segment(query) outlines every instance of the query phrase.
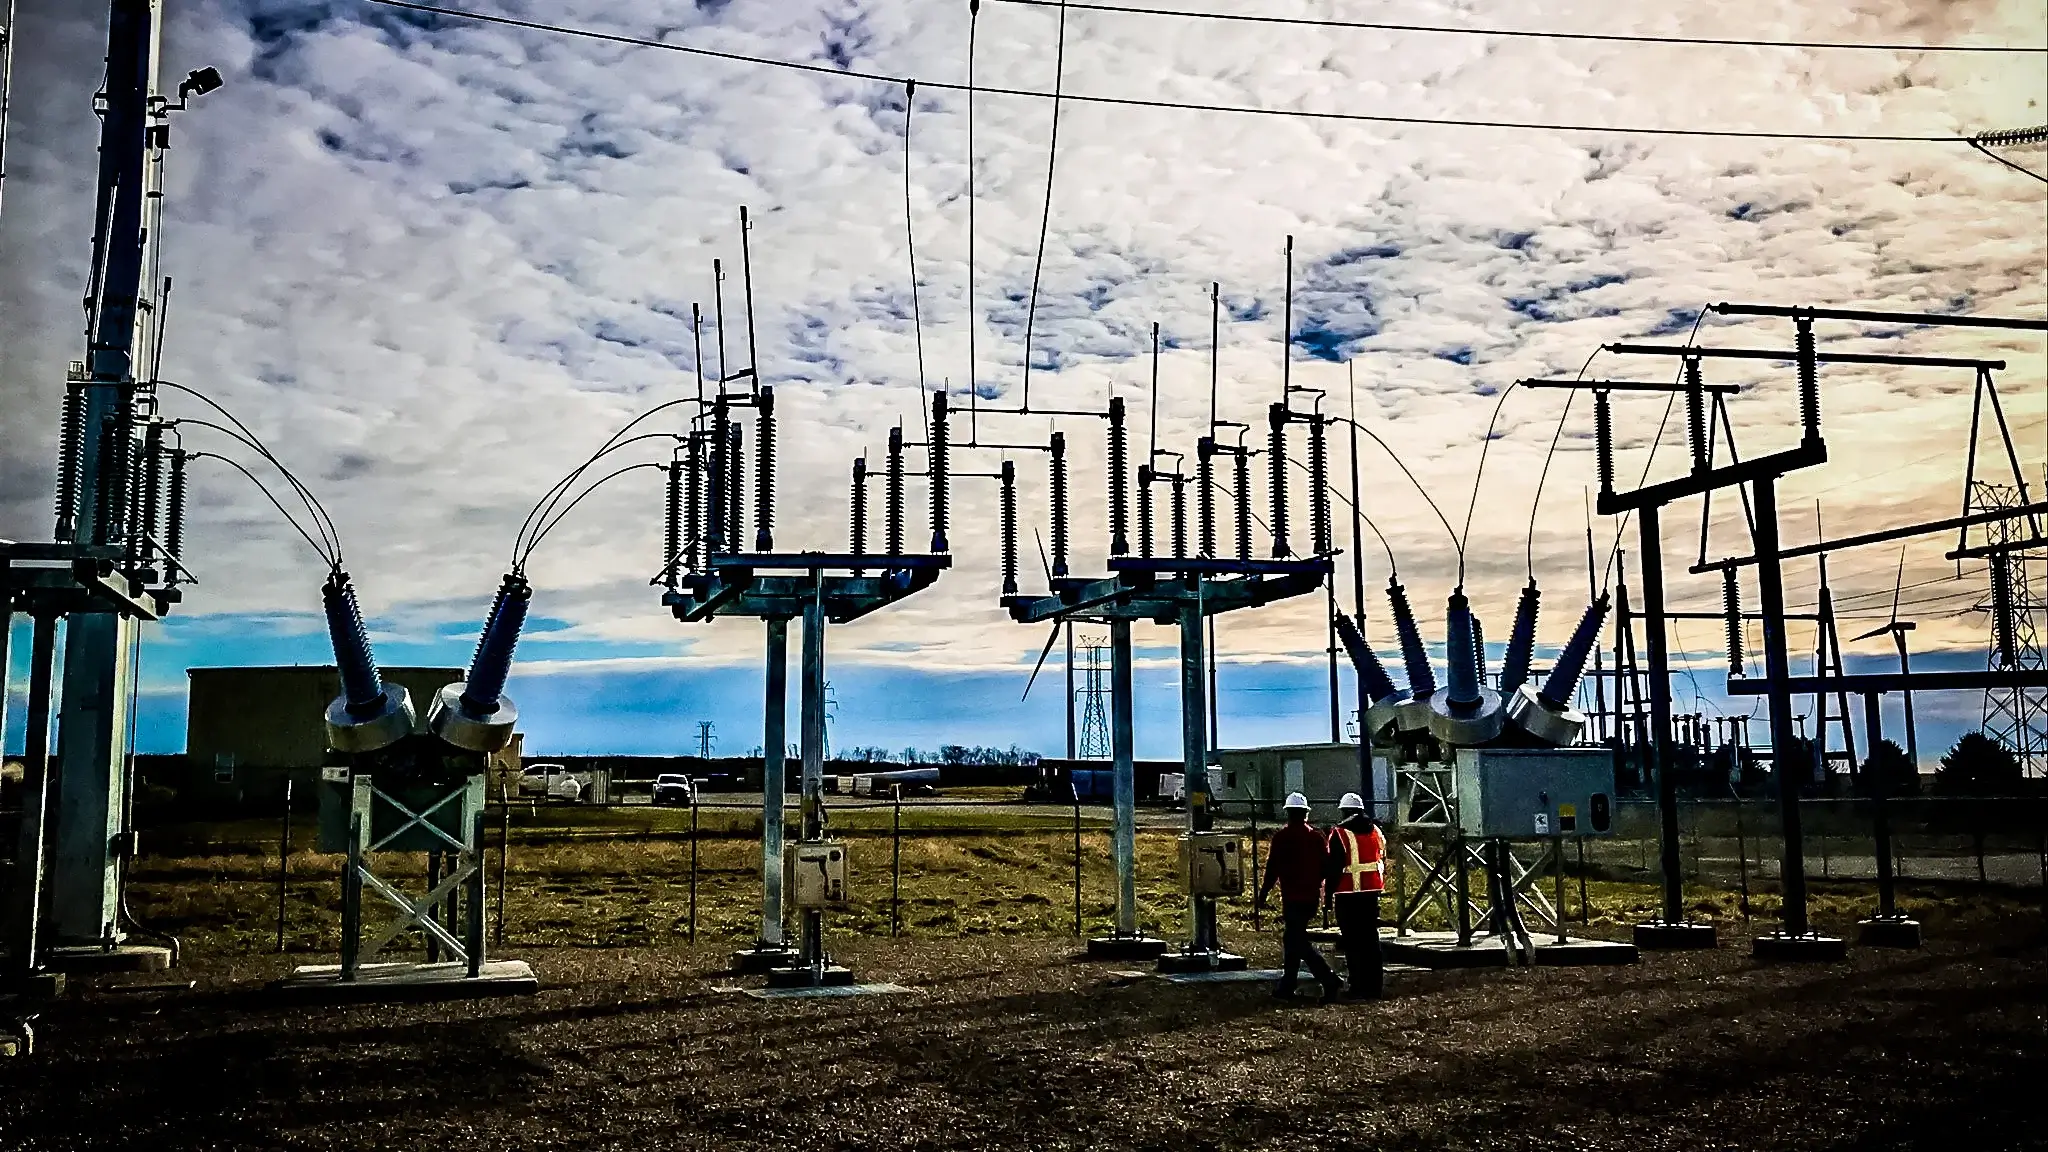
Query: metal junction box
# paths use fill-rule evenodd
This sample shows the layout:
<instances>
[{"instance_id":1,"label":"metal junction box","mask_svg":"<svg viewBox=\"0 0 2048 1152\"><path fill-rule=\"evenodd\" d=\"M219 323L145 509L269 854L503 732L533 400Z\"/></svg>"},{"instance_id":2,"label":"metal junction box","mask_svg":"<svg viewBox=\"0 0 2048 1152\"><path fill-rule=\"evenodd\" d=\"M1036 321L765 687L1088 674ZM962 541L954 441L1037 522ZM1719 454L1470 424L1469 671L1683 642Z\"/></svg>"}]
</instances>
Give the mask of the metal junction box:
<instances>
[{"instance_id":1,"label":"metal junction box","mask_svg":"<svg viewBox=\"0 0 2048 1152\"><path fill-rule=\"evenodd\" d=\"M1226 897L1240 895L1244 885L1243 852L1238 834L1222 832L1202 832L1182 835L1179 840L1181 873L1186 878L1191 896Z\"/></svg>"},{"instance_id":2,"label":"metal junction box","mask_svg":"<svg viewBox=\"0 0 2048 1152\"><path fill-rule=\"evenodd\" d=\"M847 899L846 873L847 851L843 843L835 841L789 843L784 850L784 890L794 907L808 909L820 909L844 904Z\"/></svg>"},{"instance_id":3,"label":"metal junction box","mask_svg":"<svg viewBox=\"0 0 2048 1152\"><path fill-rule=\"evenodd\" d=\"M1460 828L1467 837L1527 839L1613 835L1614 753L1607 748L1566 748L1558 749L1459 749L1456 764L1457 807Z\"/></svg>"}]
</instances>

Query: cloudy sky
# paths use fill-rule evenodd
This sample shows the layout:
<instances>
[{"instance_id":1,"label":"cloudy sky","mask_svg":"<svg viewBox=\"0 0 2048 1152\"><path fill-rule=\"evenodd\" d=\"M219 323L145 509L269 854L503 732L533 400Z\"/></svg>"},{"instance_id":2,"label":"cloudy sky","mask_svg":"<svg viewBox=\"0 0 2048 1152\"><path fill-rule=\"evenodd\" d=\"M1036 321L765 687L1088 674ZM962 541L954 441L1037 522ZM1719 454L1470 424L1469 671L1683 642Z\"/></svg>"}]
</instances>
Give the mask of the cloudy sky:
<instances>
[{"instance_id":1,"label":"cloudy sky","mask_svg":"<svg viewBox=\"0 0 2048 1152\"><path fill-rule=\"evenodd\" d=\"M783 435L778 546L843 547L850 459L919 421L920 386L1015 408L1028 356L1034 406L1093 407L1120 393L1145 426L1151 325L1161 325L1159 443L1188 450L1208 417L1210 282L1222 284L1221 415L1256 422L1291 376L1369 423L1467 535L1464 579L1498 640L1530 563L1546 594L1543 643L1559 642L1585 600L1591 412L1513 380L1578 372L1604 341L1685 338L1704 304L1725 299L2039 316L2044 305L2044 186L1954 143L1762 140L1351 122L1064 102L1040 263L1052 105L1041 92L1424 118L1947 137L2043 122L2048 56L1596 42L1262 25L1073 10L1056 77L1057 11L988 0L974 33L976 98L971 237L966 96L969 12L963 0L792 2L477 0L473 10L923 83L908 107L904 86L427 16L355 0L175 0L167 18L166 81L213 64L228 82L177 119L169 170L163 270L177 279L164 377L208 390L265 437L333 512L386 663L463 663L526 509L625 419L694 390L691 304L712 312L712 259L738 265L737 210L751 209L758 372L777 388ZM643 469L592 495L533 558L537 603L514 686L537 750L669 751L711 717L728 752L757 744L760 630L746 621L678 625L647 583L661 562L658 476ZM45 536L62 368L79 353L104 15L97 3L22 0L0 245L0 536ZM993 485L969 478L956 486L955 568L936 589L832 634L836 744L1062 743L1057 689L1017 699L1043 636L997 610ZM320 563L242 478L201 470L188 534L202 586L146 643L145 748L181 747L184 667L329 660L317 617ZM1830 463L1782 485L1788 543L1953 513L1961 504L1973 382L1968 372L1842 368L1823 378ZM1467 26L1800 40L2044 46L2043 7L2027 2L1650 5L1275 2L1259 13ZM1306 740L1327 732L1318 596L1222 622L1223 741ZM2043 342L2038 335L1830 324L1827 347L2006 358L1997 383L2030 486L2048 461ZM1459 565L1451 536L1378 446L1365 444L1363 499L1434 634ZM1907 547L1901 600L1926 666L1982 666L1984 572L1944 562L1945 539ZM1744 455L1789 445L1798 417L1788 368L1721 361L1710 378L1747 386L1729 410ZM1839 554L1830 572L1849 636L1885 622L1900 553L1881 548ZM1681 423L1652 398L1616 403L1624 478L1682 470ZM1141 626L1140 753L1176 755L1171 634ZM1099 420L1061 423L1075 447L1077 570L1098 570L1105 549ZM1678 685L1681 709L1727 710L1717 625L1685 624L1674 641L1698 667ZM1682 571L1699 548L1698 506L1666 516L1673 602L1707 609L1719 585ZM1785 346L1788 325L1707 317L1703 343ZM1981 698L1923 702L1931 744L1976 721ZM1046 519L1042 456L1019 455L1026 524ZM1709 552L1747 552L1739 510L1716 502ZM1599 355L1589 377L1659 378L1669 362ZM1043 439L1047 417L988 417L983 440ZM736 276L727 283L729 365L745 364L747 337ZM1283 335L1283 245L1295 237L1294 340ZM1890 666L1883 638L1853 645L1851 666ZM1816 571L1793 564L1790 603L1812 604ZM906 162L924 366L906 243ZM1621 525L1592 524L1602 569ZM960 452L960 467L992 471L1000 452ZM1371 544L1365 575L1383 586L1389 559ZM1991 480L2013 479L1990 434Z\"/></svg>"}]
</instances>

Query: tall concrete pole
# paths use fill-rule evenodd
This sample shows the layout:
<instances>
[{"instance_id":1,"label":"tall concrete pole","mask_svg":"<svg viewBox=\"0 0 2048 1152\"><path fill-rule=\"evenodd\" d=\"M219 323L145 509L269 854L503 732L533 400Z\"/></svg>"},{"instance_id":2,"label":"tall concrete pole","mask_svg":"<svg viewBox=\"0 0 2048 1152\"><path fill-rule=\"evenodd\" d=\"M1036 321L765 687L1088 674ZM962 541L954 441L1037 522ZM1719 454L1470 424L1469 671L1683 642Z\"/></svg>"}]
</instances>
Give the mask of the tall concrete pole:
<instances>
[{"instance_id":1,"label":"tall concrete pole","mask_svg":"<svg viewBox=\"0 0 2048 1152\"><path fill-rule=\"evenodd\" d=\"M1781 885L1783 900L1783 932L1789 936L1806 936L1809 930L1799 795L1812 766L1794 753L1795 736L1789 683L1789 660L1775 496L1775 477L1762 477L1752 484L1755 516L1754 542L1758 575L1773 752L1773 776L1777 785L1782 828Z\"/></svg>"},{"instance_id":2,"label":"tall concrete pole","mask_svg":"<svg viewBox=\"0 0 2048 1152\"><path fill-rule=\"evenodd\" d=\"M821 598L815 594L804 610L801 698L800 707L802 774L801 813L803 841L810 842L824 838L823 778L825 727L825 614ZM802 919L801 962L814 967L823 964L822 911L807 908Z\"/></svg>"},{"instance_id":3,"label":"tall concrete pole","mask_svg":"<svg viewBox=\"0 0 2048 1152\"><path fill-rule=\"evenodd\" d=\"M1677 802L1670 744L1672 720L1670 675L1661 545L1660 508L1651 504L1638 510L1641 556L1643 605L1651 717L1648 750L1655 774L1660 832L1661 907L1660 920L1667 925L1684 922Z\"/></svg>"},{"instance_id":4,"label":"tall concrete pole","mask_svg":"<svg viewBox=\"0 0 2048 1152\"><path fill-rule=\"evenodd\" d=\"M783 943L783 874L786 755L787 644L788 618L767 618L762 797L762 890L763 894L761 946L776 947Z\"/></svg>"},{"instance_id":5,"label":"tall concrete pole","mask_svg":"<svg viewBox=\"0 0 2048 1152\"><path fill-rule=\"evenodd\" d=\"M1181 691L1181 713L1183 736L1183 768L1187 794L1189 829L1191 833L1207 832L1212 826L1211 800L1206 771L1206 711L1203 616L1199 601L1182 608L1180 623ZM1213 897L1191 897L1190 951L1210 954L1219 950L1215 904ZM1204 578L1197 576L1198 588Z\"/></svg>"},{"instance_id":6,"label":"tall concrete pole","mask_svg":"<svg viewBox=\"0 0 2048 1152\"><path fill-rule=\"evenodd\" d=\"M1111 726L1113 761L1113 855L1117 878L1117 934L1136 935L1138 930L1135 888L1135 808L1133 702L1133 656L1130 620L1114 619L1110 623L1112 657L1111 680Z\"/></svg>"},{"instance_id":7,"label":"tall concrete pole","mask_svg":"<svg viewBox=\"0 0 2048 1152\"><path fill-rule=\"evenodd\" d=\"M77 517L69 536L82 544L112 548L122 542L125 451L104 459L102 448L125 442L133 400L136 332L148 322L140 307L150 238L143 227L158 168L150 162L151 98L156 95L161 0L111 0L99 158L92 277L86 295L90 316L86 400L79 456ZM124 829L127 758L129 675L127 660L136 624L112 612L84 612L71 615L66 631L61 705L55 851L51 861L51 934L58 945L112 945L123 939L118 920L120 864L115 848Z\"/></svg>"}]
</instances>

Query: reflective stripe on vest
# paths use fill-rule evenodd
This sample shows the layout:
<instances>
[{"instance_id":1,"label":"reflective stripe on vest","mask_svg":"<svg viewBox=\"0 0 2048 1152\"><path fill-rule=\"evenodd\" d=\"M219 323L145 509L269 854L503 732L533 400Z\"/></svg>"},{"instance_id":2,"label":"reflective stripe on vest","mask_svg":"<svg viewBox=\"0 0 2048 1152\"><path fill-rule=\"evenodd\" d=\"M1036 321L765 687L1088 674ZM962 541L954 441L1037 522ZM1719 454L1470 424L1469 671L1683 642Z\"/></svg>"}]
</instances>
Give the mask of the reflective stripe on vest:
<instances>
[{"instance_id":1,"label":"reflective stripe on vest","mask_svg":"<svg viewBox=\"0 0 2048 1152\"><path fill-rule=\"evenodd\" d=\"M1384 891L1383 864L1385 840L1383 835L1375 826L1364 836L1340 825L1333 832L1342 846L1346 863L1340 873L1335 888L1337 893L1354 892L1378 893Z\"/></svg>"}]
</instances>

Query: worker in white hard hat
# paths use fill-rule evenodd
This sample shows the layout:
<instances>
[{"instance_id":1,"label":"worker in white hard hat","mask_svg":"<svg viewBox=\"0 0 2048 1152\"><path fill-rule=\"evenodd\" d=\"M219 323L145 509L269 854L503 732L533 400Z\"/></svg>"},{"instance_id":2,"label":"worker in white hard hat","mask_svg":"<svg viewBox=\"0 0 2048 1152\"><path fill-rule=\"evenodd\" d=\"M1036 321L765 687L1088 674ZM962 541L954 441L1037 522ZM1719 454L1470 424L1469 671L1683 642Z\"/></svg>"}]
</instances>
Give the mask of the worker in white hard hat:
<instances>
[{"instance_id":1,"label":"worker in white hard hat","mask_svg":"<svg viewBox=\"0 0 2048 1152\"><path fill-rule=\"evenodd\" d=\"M1378 999L1384 994L1383 958L1379 938L1379 903L1384 887L1386 844L1384 835L1371 818L1363 798L1356 792L1344 794L1340 802L1340 820L1328 834L1325 881L1340 931L1348 970L1348 995L1353 998Z\"/></svg>"},{"instance_id":2,"label":"worker in white hard hat","mask_svg":"<svg viewBox=\"0 0 2048 1152\"><path fill-rule=\"evenodd\" d=\"M1308 823L1309 805L1303 793L1290 793L1284 801L1285 823L1269 841L1268 864L1254 902L1262 907L1276 881L1282 890L1283 933L1283 974L1273 993L1276 999L1291 1000L1302 964L1306 964L1313 976L1323 985L1325 1001L1333 999L1342 991L1342 982L1314 946L1308 934L1310 923L1319 909L1327 864L1327 845L1324 836Z\"/></svg>"}]
</instances>

